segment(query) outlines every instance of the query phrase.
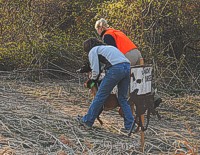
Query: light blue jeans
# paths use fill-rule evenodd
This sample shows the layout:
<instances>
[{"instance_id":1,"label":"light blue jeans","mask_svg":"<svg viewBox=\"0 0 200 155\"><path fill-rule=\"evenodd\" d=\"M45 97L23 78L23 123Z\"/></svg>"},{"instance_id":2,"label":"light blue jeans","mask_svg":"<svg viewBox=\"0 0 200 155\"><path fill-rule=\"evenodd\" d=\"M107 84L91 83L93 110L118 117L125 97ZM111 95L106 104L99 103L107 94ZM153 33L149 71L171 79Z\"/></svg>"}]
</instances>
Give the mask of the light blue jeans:
<instances>
[{"instance_id":1,"label":"light blue jeans","mask_svg":"<svg viewBox=\"0 0 200 155\"><path fill-rule=\"evenodd\" d=\"M127 101L127 97L128 89L130 82L130 64L128 63L121 63L110 67L107 71L106 69L106 73L101 83L96 95L91 104L86 115L82 117L83 122L85 122L88 126L92 126L99 113L101 108L114 87L117 85L118 87L118 100L121 107L123 111L124 117L124 126L126 129L130 129L132 124L134 120L134 118L132 114L130 106Z\"/></svg>"}]
</instances>

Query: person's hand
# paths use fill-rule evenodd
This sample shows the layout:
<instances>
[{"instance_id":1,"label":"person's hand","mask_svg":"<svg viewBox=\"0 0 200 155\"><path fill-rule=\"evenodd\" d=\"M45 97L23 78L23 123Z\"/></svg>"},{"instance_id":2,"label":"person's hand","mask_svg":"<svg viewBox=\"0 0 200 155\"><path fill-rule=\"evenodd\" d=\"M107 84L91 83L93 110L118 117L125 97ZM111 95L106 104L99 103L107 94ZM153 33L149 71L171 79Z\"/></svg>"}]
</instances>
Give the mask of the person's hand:
<instances>
[{"instance_id":1,"label":"person's hand","mask_svg":"<svg viewBox=\"0 0 200 155\"><path fill-rule=\"evenodd\" d=\"M81 73L86 73L91 72L90 64L89 63L85 63L81 68L76 71L76 72Z\"/></svg>"},{"instance_id":2,"label":"person's hand","mask_svg":"<svg viewBox=\"0 0 200 155\"><path fill-rule=\"evenodd\" d=\"M89 79L84 83L84 87L91 89L92 87L96 85L96 81L92 79Z\"/></svg>"}]
</instances>

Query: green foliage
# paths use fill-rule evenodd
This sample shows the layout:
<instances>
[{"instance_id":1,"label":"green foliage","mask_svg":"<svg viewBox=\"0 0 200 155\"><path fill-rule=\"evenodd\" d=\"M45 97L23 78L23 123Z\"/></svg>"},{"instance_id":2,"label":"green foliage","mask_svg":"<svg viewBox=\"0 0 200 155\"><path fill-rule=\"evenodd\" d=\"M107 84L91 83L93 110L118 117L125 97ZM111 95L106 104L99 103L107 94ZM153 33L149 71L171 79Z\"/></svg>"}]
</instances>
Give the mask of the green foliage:
<instances>
[{"instance_id":1,"label":"green foliage","mask_svg":"<svg viewBox=\"0 0 200 155\"><path fill-rule=\"evenodd\" d=\"M86 28L90 27L90 21L95 14L95 9L91 8L91 3L96 3L99 1L92 1L90 2L81 0L76 2L63 0L55 1L56 0L46 1L34 1L28 0L22 1L18 0L12 1L8 0L1 3L1 8L0 12L1 18L1 45L1 51L0 56L1 60L0 64L1 70L25 69L29 68L34 69L34 68L41 69L50 67L49 63L58 63L63 65L61 67L69 69L77 69L77 61L81 61L82 53L82 42L91 35L91 31Z\"/></svg>"},{"instance_id":2,"label":"green foliage","mask_svg":"<svg viewBox=\"0 0 200 155\"><path fill-rule=\"evenodd\" d=\"M177 78L188 78L191 74L193 78L198 77L199 70L200 32L199 14L200 10L200 4L195 0L178 0L174 1L166 0L86 0L78 0L74 1L68 0L34 0L0 0L0 70L30 70L55 69L62 68L66 70L74 72L84 62L84 54L82 48L82 42L90 37L98 37L94 27L95 21L102 17L107 19L110 26L123 31L138 47L141 51L146 63L151 63L154 67L155 76L173 77L176 76L175 80L164 80L170 83L180 84L183 85L183 80ZM157 83L164 83L158 80ZM187 68L187 75L185 71ZM179 71L176 70L178 67Z\"/></svg>"},{"instance_id":3,"label":"green foliage","mask_svg":"<svg viewBox=\"0 0 200 155\"><path fill-rule=\"evenodd\" d=\"M165 0L161 1L157 0L120 0L115 0L111 2L106 2L98 6L99 11L96 17L96 19L103 17L107 19L109 23L109 25L124 32L136 43L141 51L146 63L153 64L155 78L163 80L161 81L155 81L159 84L165 85L166 89L171 85L177 85L182 87L185 89L191 87L188 81L184 81L191 76L198 81L199 68L200 64L199 65L200 38L199 40L200 32L199 14L200 8L200 4L195 0L187 1L189 0L181 0L173 1Z\"/></svg>"}]
</instances>

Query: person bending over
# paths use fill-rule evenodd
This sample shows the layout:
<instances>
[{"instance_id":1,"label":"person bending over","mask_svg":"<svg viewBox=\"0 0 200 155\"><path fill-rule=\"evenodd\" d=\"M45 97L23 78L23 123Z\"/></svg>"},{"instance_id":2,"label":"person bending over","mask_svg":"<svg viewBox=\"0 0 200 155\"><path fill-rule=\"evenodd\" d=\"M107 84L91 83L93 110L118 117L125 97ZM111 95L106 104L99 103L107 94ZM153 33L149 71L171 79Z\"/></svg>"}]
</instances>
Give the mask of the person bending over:
<instances>
[{"instance_id":1,"label":"person bending over","mask_svg":"<svg viewBox=\"0 0 200 155\"><path fill-rule=\"evenodd\" d=\"M116 47L108 45L106 45L101 41L96 38L90 38L83 43L84 50L88 55L92 75L89 83L91 83L91 84L96 81L100 73L100 68L101 68L100 64L103 64L104 66L105 71L105 75L98 89L97 93L92 102L87 112L83 117L79 118L79 123L87 127L92 127L94 123L94 122L107 98L115 86L117 85L118 89L118 100L124 114L124 128L120 129L123 131L129 131L134 120L134 118L131 111L131 108L127 101L127 94L130 81L130 62Z\"/></svg>"},{"instance_id":2,"label":"person bending over","mask_svg":"<svg viewBox=\"0 0 200 155\"><path fill-rule=\"evenodd\" d=\"M95 26L95 28L98 34L99 34L105 44L114 46L120 50L129 60L131 62L131 66L139 65L140 64L140 60L142 57L141 53L138 49L136 45L125 35L122 31L111 28L109 26L106 20L102 18L100 20L96 21Z\"/></svg>"}]
</instances>

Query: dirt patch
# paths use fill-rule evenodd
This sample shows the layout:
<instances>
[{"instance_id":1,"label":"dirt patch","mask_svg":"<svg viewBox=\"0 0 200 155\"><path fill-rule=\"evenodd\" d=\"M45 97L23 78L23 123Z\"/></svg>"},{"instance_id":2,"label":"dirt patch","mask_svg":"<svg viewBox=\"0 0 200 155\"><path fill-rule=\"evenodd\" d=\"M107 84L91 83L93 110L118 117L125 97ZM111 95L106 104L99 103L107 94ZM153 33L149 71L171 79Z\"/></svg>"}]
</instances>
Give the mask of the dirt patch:
<instances>
[{"instance_id":1,"label":"dirt patch","mask_svg":"<svg viewBox=\"0 0 200 155\"><path fill-rule=\"evenodd\" d=\"M145 148L144 153L140 152L140 133L133 134L129 137L120 133L119 130L123 125L123 120L118 114L117 109L112 111L103 112L101 117L105 125L102 126L96 121L92 130L87 130L79 126L74 118L78 115L85 115L92 99L89 92L79 83L72 81L46 81L38 83L34 83L16 80L8 80L1 77L0 88L0 155L7 154L27 155L38 154L42 155L47 154L51 155L88 154L118 154L176 154L180 153L185 154L198 154L200 134L200 96L185 95L184 97L178 97L174 98L167 95L163 97L164 101L158 109L163 119L159 120L154 116L152 116L148 130L145 133Z\"/></svg>"}]
</instances>

